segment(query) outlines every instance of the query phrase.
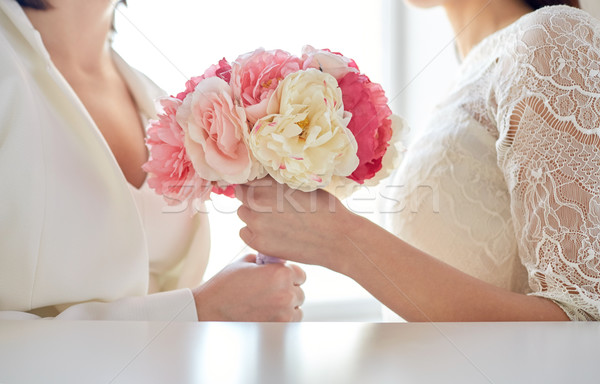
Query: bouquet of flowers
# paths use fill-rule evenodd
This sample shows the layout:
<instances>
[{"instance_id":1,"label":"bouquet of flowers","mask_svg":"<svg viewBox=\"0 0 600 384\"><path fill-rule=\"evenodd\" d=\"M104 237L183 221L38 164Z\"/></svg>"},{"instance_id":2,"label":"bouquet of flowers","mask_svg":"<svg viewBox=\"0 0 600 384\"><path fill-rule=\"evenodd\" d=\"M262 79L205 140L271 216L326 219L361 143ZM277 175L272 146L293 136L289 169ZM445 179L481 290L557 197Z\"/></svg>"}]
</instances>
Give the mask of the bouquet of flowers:
<instances>
[{"instance_id":1,"label":"bouquet of flowers","mask_svg":"<svg viewBox=\"0 0 600 384\"><path fill-rule=\"evenodd\" d=\"M404 125L403 120L392 114L382 87L360 72L355 62L339 53L306 46L299 57L282 50L267 51L262 48L242 55L230 64L225 58L207 69L204 74L187 81L184 92L160 100L164 112L149 126L147 142L150 148L150 159L143 167L149 174L148 184L170 204L177 204L190 199L208 200L211 193L233 196L233 187L270 174L276 181L305 192L325 187L341 198L358 185L373 185L388 175L395 166L401 146L397 139Z\"/></svg>"}]
</instances>

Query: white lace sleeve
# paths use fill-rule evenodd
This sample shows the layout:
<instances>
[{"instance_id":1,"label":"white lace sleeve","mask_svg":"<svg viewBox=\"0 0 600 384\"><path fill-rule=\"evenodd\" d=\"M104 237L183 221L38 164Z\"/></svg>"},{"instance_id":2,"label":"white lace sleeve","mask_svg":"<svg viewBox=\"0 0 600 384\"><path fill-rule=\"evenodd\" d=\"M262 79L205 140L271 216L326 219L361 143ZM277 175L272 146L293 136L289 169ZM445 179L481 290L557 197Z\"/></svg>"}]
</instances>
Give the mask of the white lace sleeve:
<instances>
[{"instance_id":1,"label":"white lace sleeve","mask_svg":"<svg viewBox=\"0 0 600 384\"><path fill-rule=\"evenodd\" d=\"M574 320L600 320L600 22L580 11L565 7L552 7L536 12L524 23L511 53L499 61L500 72L493 93L498 107L496 117L500 135L497 144L499 164L504 173L511 196L511 208L521 258L528 271L532 294L553 300Z\"/></svg>"}]
</instances>

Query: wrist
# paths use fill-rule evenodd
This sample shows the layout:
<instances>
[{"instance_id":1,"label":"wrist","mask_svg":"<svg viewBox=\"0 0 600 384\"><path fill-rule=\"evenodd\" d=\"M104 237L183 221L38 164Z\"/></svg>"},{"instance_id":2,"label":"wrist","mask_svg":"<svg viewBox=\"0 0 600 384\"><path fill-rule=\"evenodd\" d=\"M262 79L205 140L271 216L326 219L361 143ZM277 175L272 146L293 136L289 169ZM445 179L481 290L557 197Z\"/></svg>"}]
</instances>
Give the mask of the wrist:
<instances>
[{"instance_id":1,"label":"wrist","mask_svg":"<svg viewBox=\"0 0 600 384\"><path fill-rule=\"evenodd\" d=\"M198 321L217 321L218 317L211 309L210 300L209 296L203 286L201 286L191 289L195 304Z\"/></svg>"},{"instance_id":2,"label":"wrist","mask_svg":"<svg viewBox=\"0 0 600 384\"><path fill-rule=\"evenodd\" d=\"M338 233L336 235L337 240L333 256L331 260L332 265L327 267L347 276L352 277L357 269L360 269L360 265L364 262L363 247L365 249L368 236L365 236L370 230L369 226L373 224L368 219L350 212L341 222Z\"/></svg>"},{"instance_id":3,"label":"wrist","mask_svg":"<svg viewBox=\"0 0 600 384\"><path fill-rule=\"evenodd\" d=\"M203 315L201 312L199 302L200 304L201 298L200 300L201 292L201 291L199 287L198 287L191 289L191 290L193 297L198 321L203 321Z\"/></svg>"}]
</instances>

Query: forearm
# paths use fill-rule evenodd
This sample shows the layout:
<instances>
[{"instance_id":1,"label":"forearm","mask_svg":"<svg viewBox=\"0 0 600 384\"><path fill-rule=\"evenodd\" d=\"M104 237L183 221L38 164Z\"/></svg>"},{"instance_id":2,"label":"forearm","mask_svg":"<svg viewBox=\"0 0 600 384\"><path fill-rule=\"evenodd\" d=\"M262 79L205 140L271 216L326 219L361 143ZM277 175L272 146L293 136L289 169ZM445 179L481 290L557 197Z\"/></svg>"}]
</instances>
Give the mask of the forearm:
<instances>
[{"instance_id":1,"label":"forearm","mask_svg":"<svg viewBox=\"0 0 600 384\"><path fill-rule=\"evenodd\" d=\"M346 222L346 230L338 236L339 246L346 256L338 263L330 267L354 279L384 304L408 321L548 321L569 320L564 312L551 300L511 292L484 282L462 272L413 247L364 218L352 215Z\"/></svg>"}]
</instances>

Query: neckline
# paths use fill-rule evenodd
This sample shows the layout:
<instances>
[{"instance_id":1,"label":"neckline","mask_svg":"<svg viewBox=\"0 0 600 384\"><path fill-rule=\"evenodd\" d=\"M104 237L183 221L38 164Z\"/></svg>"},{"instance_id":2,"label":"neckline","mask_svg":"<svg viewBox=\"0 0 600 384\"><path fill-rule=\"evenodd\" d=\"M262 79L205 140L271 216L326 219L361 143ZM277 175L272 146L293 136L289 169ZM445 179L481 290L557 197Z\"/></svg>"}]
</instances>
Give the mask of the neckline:
<instances>
[{"instance_id":1,"label":"neckline","mask_svg":"<svg viewBox=\"0 0 600 384\"><path fill-rule=\"evenodd\" d=\"M497 40L499 40L501 36L505 34L509 31L513 29L516 24L524 17L532 13L529 13L522 16L521 17L505 27L500 29L485 37L474 46L462 60L461 64L466 65L471 62L476 61L483 56L487 56L489 47L495 48Z\"/></svg>"},{"instance_id":2,"label":"neckline","mask_svg":"<svg viewBox=\"0 0 600 384\"><path fill-rule=\"evenodd\" d=\"M130 189L138 193L144 192L142 191L146 189L146 188L149 175L147 172L143 182L140 186L139 188L135 186L128 181L127 180L127 185L128 185Z\"/></svg>"}]
</instances>

